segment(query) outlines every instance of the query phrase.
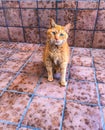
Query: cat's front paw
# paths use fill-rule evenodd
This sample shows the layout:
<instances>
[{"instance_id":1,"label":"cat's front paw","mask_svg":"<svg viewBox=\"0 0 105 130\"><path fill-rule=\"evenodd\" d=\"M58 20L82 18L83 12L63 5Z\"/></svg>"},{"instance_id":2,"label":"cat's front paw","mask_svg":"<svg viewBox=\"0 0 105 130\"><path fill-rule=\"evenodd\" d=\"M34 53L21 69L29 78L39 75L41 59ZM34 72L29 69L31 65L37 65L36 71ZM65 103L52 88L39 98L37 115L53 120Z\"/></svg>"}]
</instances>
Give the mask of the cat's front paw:
<instances>
[{"instance_id":1,"label":"cat's front paw","mask_svg":"<svg viewBox=\"0 0 105 130\"><path fill-rule=\"evenodd\" d=\"M48 77L48 81L51 81L49 82L53 81L53 77Z\"/></svg>"},{"instance_id":2,"label":"cat's front paw","mask_svg":"<svg viewBox=\"0 0 105 130\"><path fill-rule=\"evenodd\" d=\"M59 83L63 86L66 86L67 84L67 82L66 81L62 81Z\"/></svg>"}]
</instances>

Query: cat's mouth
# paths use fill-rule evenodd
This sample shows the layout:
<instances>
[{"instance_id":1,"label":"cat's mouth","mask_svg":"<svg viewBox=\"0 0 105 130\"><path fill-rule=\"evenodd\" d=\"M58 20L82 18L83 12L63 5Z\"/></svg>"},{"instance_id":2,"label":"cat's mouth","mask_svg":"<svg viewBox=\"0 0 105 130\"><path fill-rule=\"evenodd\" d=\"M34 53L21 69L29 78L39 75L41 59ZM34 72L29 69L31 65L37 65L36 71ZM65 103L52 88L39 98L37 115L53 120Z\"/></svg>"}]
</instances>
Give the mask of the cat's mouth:
<instances>
[{"instance_id":1,"label":"cat's mouth","mask_svg":"<svg viewBox=\"0 0 105 130\"><path fill-rule=\"evenodd\" d=\"M58 46L64 43L62 42L64 41L55 41L55 45L59 45Z\"/></svg>"}]
</instances>

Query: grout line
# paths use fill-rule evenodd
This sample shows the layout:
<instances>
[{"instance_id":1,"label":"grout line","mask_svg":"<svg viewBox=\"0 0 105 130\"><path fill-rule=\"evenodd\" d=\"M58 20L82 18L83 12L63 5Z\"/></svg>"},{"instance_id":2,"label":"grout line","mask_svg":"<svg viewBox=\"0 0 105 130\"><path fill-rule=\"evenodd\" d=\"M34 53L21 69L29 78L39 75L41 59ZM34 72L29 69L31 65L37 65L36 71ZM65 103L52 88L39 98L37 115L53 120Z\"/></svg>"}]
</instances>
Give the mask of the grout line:
<instances>
[{"instance_id":1,"label":"grout line","mask_svg":"<svg viewBox=\"0 0 105 130\"><path fill-rule=\"evenodd\" d=\"M78 10L91 10L89 11L93 10L97 10L97 8L78 8ZM76 10L76 8L60 8L60 7L57 9L62 10ZM56 8L57 7L53 8L38 8L40 10L55 10ZM19 7L4 7L4 9L19 9ZM36 8L30 7L21 7L21 9L37 9L37 7ZM105 10L104 6L103 8L99 8L99 10ZM3 9L3 7L0 7L0 9ZM78 0L74 0L76 1ZM18 1L19 1L20 0L18 0ZM57 1L58 1L59 0L57 0Z\"/></svg>"},{"instance_id":2,"label":"grout line","mask_svg":"<svg viewBox=\"0 0 105 130\"><path fill-rule=\"evenodd\" d=\"M105 121L104 117L103 108L101 104L101 100L100 97L98 84L96 76L96 70L94 62L94 58L92 53L92 49L91 49L92 63L92 64L94 68L94 77L96 88L97 95L99 110L100 108L101 121L103 129L104 130L105 130Z\"/></svg>"},{"instance_id":3,"label":"grout line","mask_svg":"<svg viewBox=\"0 0 105 130\"><path fill-rule=\"evenodd\" d=\"M23 22L22 11L21 10L20 1L18 1L19 6L19 10L21 22L23 30L23 32L24 42L26 42L25 32L24 28L23 24L24 26Z\"/></svg>"},{"instance_id":4,"label":"grout line","mask_svg":"<svg viewBox=\"0 0 105 130\"><path fill-rule=\"evenodd\" d=\"M69 69L69 73L67 79L67 83L66 87L65 85L66 89L64 96L64 101L63 106L62 115L60 123L60 130L62 130L63 122L64 118L64 114L66 106L66 97L68 86L69 78L70 74L70 70L71 64L73 53L74 47L71 51L70 62L68 69Z\"/></svg>"},{"instance_id":5,"label":"grout line","mask_svg":"<svg viewBox=\"0 0 105 130\"><path fill-rule=\"evenodd\" d=\"M10 42L10 33L9 32L8 23L6 15L5 9L3 5L3 1L1 1L3 12L4 17L7 30L8 36L8 40L6 41Z\"/></svg>"},{"instance_id":6,"label":"grout line","mask_svg":"<svg viewBox=\"0 0 105 130\"><path fill-rule=\"evenodd\" d=\"M95 20L93 32L92 37L91 47L93 48L93 44L95 35L96 27L98 19L98 15L100 4L100 0L98 0L98 5L96 15L96 19Z\"/></svg>"},{"instance_id":7,"label":"grout line","mask_svg":"<svg viewBox=\"0 0 105 130\"><path fill-rule=\"evenodd\" d=\"M9 124L9 125L13 125L17 126L17 123L12 122L10 121L4 120L0 120L0 123Z\"/></svg>"},{"instance_id":8,"label":"grout line","mask_svg":"<svg viewBox=\"0 0 105 130\"><path fill-rule=\"evenodd\" d=\"M36 0L37 8L36 8L37 20L38 27L39 35L39 41L41 44L41 40L40 27L40 20L39 13L38 8L39 10L38 6L38 2L39 4L38 0Z\"/></svg>"},{"instance_id":9,"label":"grout line","mask_svg":"<svg viewBox=\"0 0 105 130\"><path fill-rule=\"evenodd\" d=\"M67 102L71 102L83 105L90 106L91 107L95 107L99 105L97 104L90 103L86 102L83 102L79 100L67 100Z\"/></svg>"},{"instance_id":10,"label":"grout line","mask_svg":"<svg viewBox=\"0 0 105 130\"><path fill-rule=\"evenodd\" d=\"M75 47L75 43L76 33L76 24L78 11L78 1L76 1L76 10L74 20L74 35L73 44Z\"/></svg>"}]
</instances>

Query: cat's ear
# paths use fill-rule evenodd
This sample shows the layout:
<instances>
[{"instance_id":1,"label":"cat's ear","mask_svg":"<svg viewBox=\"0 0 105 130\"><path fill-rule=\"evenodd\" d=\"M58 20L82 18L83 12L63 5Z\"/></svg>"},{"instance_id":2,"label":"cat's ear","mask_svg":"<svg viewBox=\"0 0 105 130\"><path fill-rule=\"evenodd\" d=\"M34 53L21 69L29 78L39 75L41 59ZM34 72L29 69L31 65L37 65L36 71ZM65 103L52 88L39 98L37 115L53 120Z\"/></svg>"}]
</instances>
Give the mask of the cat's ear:
<instances>
[{"instance_id":1,"label":"cat's ear","mask_svg":"<svg viewBox=\"0 0 105 130\"><path fill-rule=\"evenodd\" d=\"M66 31L68 34L71 26L71 25L69 22L68 24L64 26L65 31Z\"/></svg>"},{"instance_id":2,"label":"cat's ear","mask_svg":"<svg viewBox=\"0 0 105 130\"><path fill-rule=\"evenodd\" d=\"M56 25L55 21L51 18L50 19L50 27L52 28L56 26Z\"/></svg>"}]
</instances>

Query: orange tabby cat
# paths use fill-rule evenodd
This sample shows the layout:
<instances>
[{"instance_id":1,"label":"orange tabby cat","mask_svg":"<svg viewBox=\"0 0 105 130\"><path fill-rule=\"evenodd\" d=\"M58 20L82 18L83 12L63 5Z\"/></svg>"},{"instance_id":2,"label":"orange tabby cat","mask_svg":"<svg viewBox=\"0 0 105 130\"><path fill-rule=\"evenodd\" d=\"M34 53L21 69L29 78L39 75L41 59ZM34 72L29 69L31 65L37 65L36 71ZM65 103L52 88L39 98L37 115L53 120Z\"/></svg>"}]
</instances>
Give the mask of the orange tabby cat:
<instances>
[{"instance_id":1,"label":"orange tabby cat","mask_svg":"<svg viewBox=\"0 0 105 130\"><path fill-rule=\"evenodd\" d=\"M53 81L53 74L55 70L56 72L60 71L61 75L61 82L60 80L61 85L65 86L67 84L66 79L66 70L69 60L69 47L67 41L68 36L67 32L68 33L70 28L70 24L68 24L65 26L63 26L57 25L53 19L50 20L51 27L52 28L48 29L47 34L47 39L46 46L44 52L43 58L44 62L45 65L48 73L48 81Z\"/></svg>"}]
</instances>

